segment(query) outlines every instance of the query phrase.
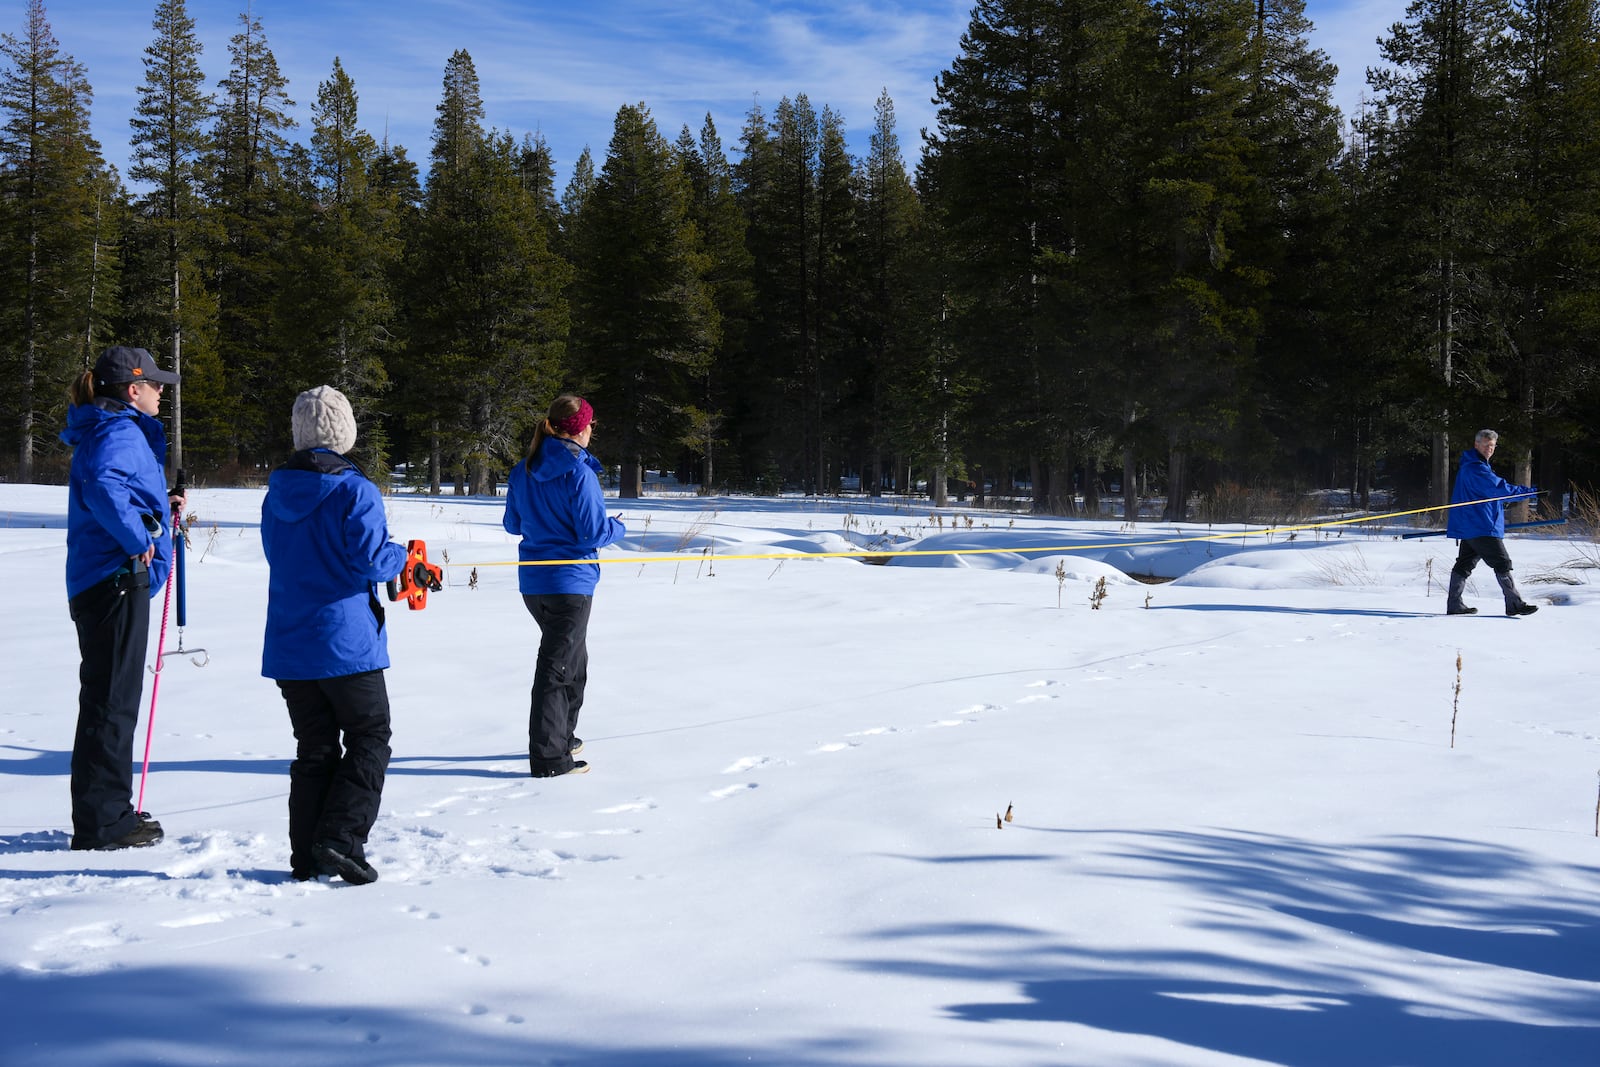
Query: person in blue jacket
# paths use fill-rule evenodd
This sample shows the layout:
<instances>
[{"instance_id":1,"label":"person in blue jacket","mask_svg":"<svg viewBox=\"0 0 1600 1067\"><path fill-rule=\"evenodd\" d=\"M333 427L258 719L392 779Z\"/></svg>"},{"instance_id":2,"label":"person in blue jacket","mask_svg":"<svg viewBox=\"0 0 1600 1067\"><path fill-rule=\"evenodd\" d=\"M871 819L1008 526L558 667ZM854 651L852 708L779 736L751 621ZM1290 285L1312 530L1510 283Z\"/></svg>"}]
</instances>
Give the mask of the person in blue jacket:
<instances>
[{"instance_id":1,"label":"person in blue jacket","mask_svg":"<svg viewBox=\"0 0 1600 1067\"><path fill-rule=\"evenodd\" d=\"M546 418L537 428L526 457L508 475L504 529L520 537L519 560L596 560L598 549L618 541L626 531L621 521L608 517L598 476L603 467L587 450L594 428L594 411L588 400L566 394L553 400ZM587 772L588 762L572 758L584 748L576 730L587 680L587 629L600 568L596 562L519 567L519 586L526 606L541 631L532 688L529 727L530 772L537 778Z\"/></svg>"},{"instance_id":2,"label":"person in blue jacket","mask_svg":"<svg viewBox=\"0 0 1600 1067\"><path fill-rule=\"evenodd\" d=\"M147 350L124 346L106 348L93 367L70 385L67 425L59 437L73 448L68 496L66 590L81 653L79 706L70 773L73 832L69 847L80 850L153 846L163 838L162 826L132 805L133 753L149 632L150 601L164 584L172 563L172 517L182 510L182 496L167 490L164 469L168 446L158 416L164 385L178 383L178 376L160 369Z\"/></svg>"},{"instance_id":3,"label":"person in blue jacket","mask_svg":"<svg viewBox=\"0 0 1600 1067\"><path fill-rule=\"evenodd\" d=\"M1465 450L1461 457L1452 495L1453 506L1449 512L1447 535L1459 542L1458 557L1451 572L1447 601L1447 615L1475 615L1478 609L1464 605L1463 595L1468 578L1480 559L1491 567L1503 592L1506 614L1512 617L1533 614L1538 607L1523 600L1514 582L1511 560L1504 543L1504 506L1507 499L1528 498L1537 492L1533 487L1514 485L1495 474L1489 463L1499 441L1496 430L1484 429L1476 434L1473 448Z\"/></svg>"},{"instance_id":4,"label":"person in blue jacket","mask_svg":"<svg viewBox=\"0 0 1600 1067\"><path fill-rule=\"evenodd\" d=\"M397 578L406 563L407 549L390 540L378 489L346 455L356 441L356 424L347 398L333 387L321 386L300 393L292 410L293 456L271 474L262 509L261 535L269 569L268 607L263 650L262 675L275 680L285 700L298 751L290 768L289 825L291 875L299 881L330 874L357 885L376 881L378 874L365 858L365 843L378 814L390 753L390 710L383 671L390 665L384 628L385 614L375 584Z\"/></svg>"}]
</instances>

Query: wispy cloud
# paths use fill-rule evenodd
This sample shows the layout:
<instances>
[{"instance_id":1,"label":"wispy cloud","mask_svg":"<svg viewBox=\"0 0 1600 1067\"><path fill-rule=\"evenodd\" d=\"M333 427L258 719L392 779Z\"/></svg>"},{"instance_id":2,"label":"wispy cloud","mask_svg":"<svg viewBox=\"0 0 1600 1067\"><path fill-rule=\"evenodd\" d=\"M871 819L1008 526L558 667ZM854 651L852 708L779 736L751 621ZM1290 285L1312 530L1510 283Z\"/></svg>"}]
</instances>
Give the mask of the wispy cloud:
<instances>
[{"instance_id":1,"label":"wispy cloud","mask_svg":"<svg viewBox=\"0 0 1600 1067\"><path fill-rule=\"evenodd\" d=\"M408 148L415 159L425 162L445 63L455 49L467 49L479 74L488 124L518 135L538 129L549 142L563 178L586 144L602 156L619 106L644 101L669 140L683 124L696 131L709 112L730 150L754 100L769 112L781 97L805 92L818 109L827 104L844 117L852 150L865 152L875 99L885 88L894 100L903 146L914 153L918 128L933 125L933 79L954 60L971 12L968 0L662 0L188 0L204 49L202 64L211 87L227 73L228 43L247 3L262 23L305 126L311 106L337 55L357 86L365 128ZM95 130L109 159L125 168L130 119L143 74L142 53L151 40L155 0L46 0L48 16L64 49L86 64L96 92ZM1337 101L1349 114L1363 90L1365 66L1378 60L1375 39L1404 14L1404 0L1313 0L1307 11L1317 26L1313 41L1341 67ZM19 31L26 7L13 0L2 8L11 12L9 32Z\"/></svg>"}]
</instances>

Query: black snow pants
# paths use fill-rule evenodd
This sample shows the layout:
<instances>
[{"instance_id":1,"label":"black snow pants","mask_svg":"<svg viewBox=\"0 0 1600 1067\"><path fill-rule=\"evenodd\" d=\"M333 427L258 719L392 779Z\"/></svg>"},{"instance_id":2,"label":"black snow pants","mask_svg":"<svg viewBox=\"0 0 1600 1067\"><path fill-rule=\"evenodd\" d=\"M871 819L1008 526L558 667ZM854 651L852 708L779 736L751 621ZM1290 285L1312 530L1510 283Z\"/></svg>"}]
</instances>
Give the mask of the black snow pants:
<instances>
[{"instance_id":1,"label":"black snow pants","mask_svg":"<svg viewBox=\"0 0 1600 1067\"><path fill-rule=\"evenodd\" d=\"M563 773L573 767L571 752L587 679L586 633L593 602L592 596L579 594L523 594L525 604L542 632L531 695L529 730L530 769L536 773Z\"/></svg>"},{"instance_id":2,"label":"black snow pants","mask_svg":"<svg viewBox=\"0 0 1600 1067\"><path fill-rule=\"evenodd\" d=\"M140 824L132 803L134 746L150 623L149 578L141 562L134 573L123 571L69 599L69 611L76 627L81 657L79 707L70 773L74 848L91 848L122 838Z\"/></svg>"},{"instance_id":3,"label":"black snow pants","mask_svg":"<svg viewBox=\"0 0 1600 1067\"><path fill-rule=\"evenodd\" d=\"M313 846L325 843L344 855L365 859L364 847L379 810L390 750L390 711L383 670L315 680L277 680L284 697L297 743L297 757L290 766L289 825L292 871L314 871Z\"/></svg>"}]
</instances>

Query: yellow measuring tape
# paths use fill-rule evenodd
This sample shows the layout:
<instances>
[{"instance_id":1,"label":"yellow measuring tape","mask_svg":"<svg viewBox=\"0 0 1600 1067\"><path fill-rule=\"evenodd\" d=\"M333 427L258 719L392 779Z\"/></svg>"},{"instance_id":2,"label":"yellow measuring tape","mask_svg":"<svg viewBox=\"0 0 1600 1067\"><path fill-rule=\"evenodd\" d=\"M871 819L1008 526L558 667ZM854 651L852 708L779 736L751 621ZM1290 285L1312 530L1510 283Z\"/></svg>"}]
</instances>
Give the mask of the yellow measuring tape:
<instances>
[{"instance_id":1,"label":"yellow measuring tape","mask_svg":"<svg viewBox=\"0 0 1600 1067\"><path fill-rule=\"evenodd\" d=\"M1368 523L1497 501L1522 499L1534 493L1515 497L1501 497L1328 521L1234 532L1140 541L1102 542L1055 546L920 550L882 550L864 549L818 552L716 554L710 545L680 554L649 556L620 555L601 558L447 563L451 567L554 566L581 564L693 562L701 559L717 561L798 560L839 558L865 558L887 561L898 558L1000 554L1031 554L1157 546L1224 540L1255 536L1269 536L1307 530Z\"/></svg>"}]
</instances>

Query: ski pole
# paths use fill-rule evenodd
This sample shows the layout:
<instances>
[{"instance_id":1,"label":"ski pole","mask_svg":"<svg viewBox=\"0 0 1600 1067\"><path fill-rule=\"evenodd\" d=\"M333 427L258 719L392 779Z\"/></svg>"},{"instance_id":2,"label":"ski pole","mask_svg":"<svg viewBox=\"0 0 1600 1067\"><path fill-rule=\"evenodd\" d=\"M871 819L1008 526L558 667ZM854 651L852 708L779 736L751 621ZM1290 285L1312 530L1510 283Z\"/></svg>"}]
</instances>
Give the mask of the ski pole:
<instances>
[{"instance_id":1,"label":"ski pole","mask_svg":"<svg viewBox=\"0 0 1600 1067\"><path fill-rule=\"evenodd\" d=\"M1561 518L1508 524L1503 528L1507 530L1522 529L1566 524L1567 518ZM1401 539L1412 539L1444 535L1447 531L1439 530L1428 531L1403 534Z\"/></svg>"},{"instance_id":2,"label":"ski pole","mask_svg":"<svg viewBox=\"0 0 1600 1067\"><path fill-rule=\"evenodd\" d=\"M168 582L165 593L162 617L158 641L158 652L155 662L151 701L147 721L147 730L138 800L135 811L143 812L143 800L148 770L155 712L163 661L165 635L172 596L172 583Z\"/></svg>"}]
</instances>

